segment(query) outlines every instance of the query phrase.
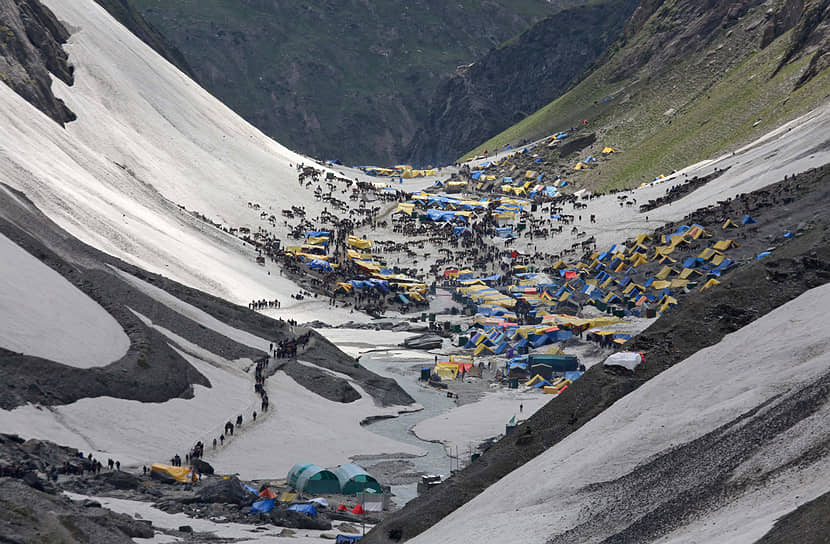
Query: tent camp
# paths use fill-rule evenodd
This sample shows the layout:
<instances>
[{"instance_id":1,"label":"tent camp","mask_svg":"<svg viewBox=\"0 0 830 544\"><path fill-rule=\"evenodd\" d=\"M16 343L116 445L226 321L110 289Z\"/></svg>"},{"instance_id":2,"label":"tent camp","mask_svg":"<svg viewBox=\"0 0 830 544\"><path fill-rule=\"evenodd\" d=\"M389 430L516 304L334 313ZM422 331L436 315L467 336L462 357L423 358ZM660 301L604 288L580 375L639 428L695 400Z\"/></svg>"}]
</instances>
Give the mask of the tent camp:
<instances>
[{"instance_id":1,"label":"tent camp","mask_svg":"<svg viewBox=\"0 0 830 544\"><path fill-rule=\"evenodd\" d=\"M340 485L337 476L332 472L319 466L309 463L297 463L290 469L286 478L286 483L298 491L314 494L331 494L340 492Z\"/></svg>"},{"instance_id":2,"label":"tent camp","mask_svg":"<svg viewBox=\"0 0 830 544\"><path fill-rule=\"evenodd\" d=\"M382 491L380 485L375 478L370 475L360 466L353 464L346 464L339 467L334 471L339 482L342 494L356 494L368 490L380 493Z\"/></svg>"}]
</instances>

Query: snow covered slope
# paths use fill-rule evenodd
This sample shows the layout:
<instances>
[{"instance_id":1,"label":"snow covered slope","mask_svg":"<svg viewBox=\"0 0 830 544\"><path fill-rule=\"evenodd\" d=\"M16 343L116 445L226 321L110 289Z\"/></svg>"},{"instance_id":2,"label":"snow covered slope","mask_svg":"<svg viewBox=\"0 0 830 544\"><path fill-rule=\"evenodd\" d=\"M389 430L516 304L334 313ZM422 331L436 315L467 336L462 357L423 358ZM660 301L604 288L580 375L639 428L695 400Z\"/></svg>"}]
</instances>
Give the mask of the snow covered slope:
<instances>
[{"instance_id":1,"label":"snow covered slope","mask_svg":"<svg viewBox=\"0 0 830 544\"><path fill-rule=\"evenodd\" d=\"M129 339L117 321L100 306L59 274L4 236L0 234L0 333L0 346L11 351L44 358L81 368L104 366L122 357L129 347Z\"/></svg>"},{"instance_id":2,"label":"snow covered slope","mask_svg":"<svg viewBox=\"0 0 830 544\"><path fill-rule=\"evenodd\" d=\"M830 459L807 455L829 438L827 385L830 381L830 332L823 320L823 309L830 301L830 284L810 291L652 379L552 448L512 473L412 541L418 543L515 542L517 533L525 543L626 541L647 542L752 542L768 531L777 518L830 490L830 480L815 477L830 470Z\"/></svg>"},{"instance_id":3,"label":"snow covered slope","mask_svg":"<svg viewBox=\"0 0 830 544\"><path fill-rule=\"evenodd\" d=\"M75 70L75 83L71 88L56 80L52 88L79 117L64 130L5 86L0 84L0 180L25 193L52 220L82 241L143 268L241 304L256 298L279 298L287 308L297 287L280 277L275 267L267 269L255 264L251 247L180 210L180 205L231 227L247 226L255 230L261 225L258 213L247 206L254 201L278 214L280 208L306 204L312 213L317 203L306 203L306 193L297 191L297 164L307 160L267 138L174 68L108 15L94 0L62 1L54 0L45 2L73 33L66 47Z\"/></svg>"}]
</instances>

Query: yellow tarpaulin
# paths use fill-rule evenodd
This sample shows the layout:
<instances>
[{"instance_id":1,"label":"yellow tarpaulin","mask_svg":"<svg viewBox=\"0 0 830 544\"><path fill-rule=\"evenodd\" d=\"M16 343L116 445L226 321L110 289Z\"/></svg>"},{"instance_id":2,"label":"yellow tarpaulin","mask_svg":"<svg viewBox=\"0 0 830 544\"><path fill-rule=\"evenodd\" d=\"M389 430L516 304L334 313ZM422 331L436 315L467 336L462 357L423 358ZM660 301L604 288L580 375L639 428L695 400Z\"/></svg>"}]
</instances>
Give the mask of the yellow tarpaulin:
<instances>
[{"instance_id":1,"label":"yellow tarpaulin","mask_svg":"<svg viewBox=\"0 0 830 544\"><path fill-rule=\"evenodd\" d=\"M401 212L411 216L413 214L415 203L399 203L396 209L393 213Z\"/></svg>"},{"instance_id":2,"label":"yellow tarpaulin","mask_svg":"<svg viewBox=\"0 0 830 544\"><path fill-rule=\"evenodd\" d=\"M196 476L192 469L187 467L179 467L157 463L152 463L151 470L166 474L178 481L183 482L191 482L196 481Z\"/></svg>"},{"instance_id":3,"label":"yellow tarpaulin","mask_svg":"<svg viewBox=\"0 0 830 544\"><path fill-rule=\"evenodd\" d=\"M351 234L348 239L348 246L355 247L359 249L370 249L372 246L372 242L369 240L364 240L357 237Z\"/></svg>"},{"instance_id":4,"label":"yellow tarpaulin","mask_svg":"<svg viewBox=\"0 0 830 544\"><path fill-rule=\"evenodd\" d=\"M284 492L280 495L279 500L279 502L284 503L290 503L294 502L297 498L298 493L294 493Z\"/></svg>"}]
</instances>

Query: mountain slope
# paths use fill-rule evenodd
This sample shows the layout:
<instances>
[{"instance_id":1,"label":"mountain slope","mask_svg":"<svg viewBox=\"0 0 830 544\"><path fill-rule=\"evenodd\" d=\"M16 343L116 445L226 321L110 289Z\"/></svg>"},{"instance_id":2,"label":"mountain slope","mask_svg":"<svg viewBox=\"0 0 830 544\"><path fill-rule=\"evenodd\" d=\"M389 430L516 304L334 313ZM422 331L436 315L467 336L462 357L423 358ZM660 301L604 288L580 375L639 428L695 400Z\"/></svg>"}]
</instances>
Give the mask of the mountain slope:
<instances>
[{"instance_id":1,"label":"mountain slope","mask_svg":"<svg viewBox=\"0 0 830 544\"><path fill-rule=\"evenodd\" d=\"M614 0L574 7L550 16L534 25L519 35L489 52L467 69L461 70L444 81L434 93L426 119L420 125L407 149L407 161L417 164L447 164L480 142L483 136L494 135L516 123L561 94L581 76L619 35L639 2L635 0Z\"/></svg>"},{"instance_id":2,"label":"mountain slope","mask_svg":"<svg viewBox=\"0 0 830 544\"><path fill-rule=\"evenodd\" d=\"M128 0L95 0L117 20L125 26L134 34L182 71L195 80L197 79L181 52L177 49L156 29L148 23Z\"/></svg>"},{"instance_id":3,"label":"mountain slope","mask_svg":"<svg viewBox=\"0 0 830 544\"><path fill-rule=\"evenodd\" d=\"M828 77L823 49L828 33L825 25L808 22L826 15L825 3L790 0L783 2L711 2L702 10L698 2L680 1L674 2L645 2L637 11L610 59L569 92L475 150L496 149L520 138L534 138L568 128L587 119L598 135L598 146L613 145L623 152L604 167L573 175L576 184L591 187L623 187L648 181L681 165L693 163L753 139L785 121L792 119L826 101Z\"/></svg>"},{"instance_id":4,"label":"mountain slope","mask_svg":"<svg viewBox=\"0 0 830 544\"><path fill-rule=\"evenodd\" d=\"M470 63L493 47L524 30L531 23L557 9L582 2L575 0L470 1L452 2L419 0L402 3L361 1L296 3L271 0L236 2L224 0L161 2L154 0L128 0L183 53L199 80L208 90L265 133L293 149L323 159L340 159L349 164L398 163L405 147L414 132L439 81L459 65Z\"/></svg>"}]
</instances>

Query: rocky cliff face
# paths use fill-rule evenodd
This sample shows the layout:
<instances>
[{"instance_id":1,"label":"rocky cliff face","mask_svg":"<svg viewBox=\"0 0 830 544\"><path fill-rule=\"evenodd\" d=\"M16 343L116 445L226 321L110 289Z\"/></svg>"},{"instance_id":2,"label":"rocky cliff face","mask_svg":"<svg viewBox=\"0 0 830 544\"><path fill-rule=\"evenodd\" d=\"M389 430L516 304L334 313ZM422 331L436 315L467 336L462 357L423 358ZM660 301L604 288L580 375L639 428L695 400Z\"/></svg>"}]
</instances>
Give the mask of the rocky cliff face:
<instances>
[{"instance_id":1,"label":"rocky cliff face","mask_svg":"<svg viewBox=\"0 0 830 544\"><path fill-rule=\"evenodd\" d=\"M502 46L491 51L468 69L458 71L442 83L431 100L428 116L418 130L408 150L408 161L420 164L442 164L453 161L476 145L526 117L561 94L577 79L585 73L619 35L639 2L633 0L615 0L607 2L571 8L546 18Z\"/></svg>"},{"instance_id":2,"label":"rocky cliff face","mask_svg":"<svg viewBox=\"0 0 830 544\"><path fill-rule=\"evenodd\" d=\"M61 125L76 118L66 105L52 93L50 73L68 85L73 85L73 69L68 60L68 56L61 46L69 38L69 33L49 9L36 0L0 0L0 79L17 93Z\"/></svg>"}]
</instances>

